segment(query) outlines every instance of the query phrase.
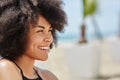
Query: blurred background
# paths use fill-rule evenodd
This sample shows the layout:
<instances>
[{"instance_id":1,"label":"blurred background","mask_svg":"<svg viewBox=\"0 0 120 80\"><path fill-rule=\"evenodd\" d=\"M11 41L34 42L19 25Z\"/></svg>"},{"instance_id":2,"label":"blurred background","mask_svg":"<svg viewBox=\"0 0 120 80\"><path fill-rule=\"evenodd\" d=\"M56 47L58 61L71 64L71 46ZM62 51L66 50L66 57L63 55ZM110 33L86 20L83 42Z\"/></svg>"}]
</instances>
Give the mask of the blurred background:
<instances>
[{"instance_id":1,"label":"blurred background","mask_svg":"<svg viewBox=\"0 0 120 80\"><path fill-rule=\"evenodd\" d=\"M51 51L49 55L49 59L48 60L44 62L36 61L36 65L43 68L46 68L53 72L59 79L60 80L120 80L120 0L63 0L64 4L63 7L67 15L68 25L65 26L64 33L57 33L58 35L58 46L52 50Z\"/></svg>"}]
</instances>

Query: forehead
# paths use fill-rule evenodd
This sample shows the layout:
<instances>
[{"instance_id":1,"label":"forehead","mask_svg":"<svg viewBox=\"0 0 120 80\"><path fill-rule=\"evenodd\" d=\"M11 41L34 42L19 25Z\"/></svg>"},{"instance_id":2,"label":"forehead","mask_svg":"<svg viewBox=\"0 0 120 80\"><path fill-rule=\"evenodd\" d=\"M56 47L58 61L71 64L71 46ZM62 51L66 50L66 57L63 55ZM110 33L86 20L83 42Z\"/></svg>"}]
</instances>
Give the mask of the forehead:
<instances>
[{"instance_id":1,"label":"forehead","mask_svg":"<svg viewBox=\"0 0 120 80\"><path fill-rule=\"evenodd\" d=\"M41 26L48 27L48 28L52 26L51 25L43 16L39 16L37 22L37 26Z\"/></svg>"}]
</instances>

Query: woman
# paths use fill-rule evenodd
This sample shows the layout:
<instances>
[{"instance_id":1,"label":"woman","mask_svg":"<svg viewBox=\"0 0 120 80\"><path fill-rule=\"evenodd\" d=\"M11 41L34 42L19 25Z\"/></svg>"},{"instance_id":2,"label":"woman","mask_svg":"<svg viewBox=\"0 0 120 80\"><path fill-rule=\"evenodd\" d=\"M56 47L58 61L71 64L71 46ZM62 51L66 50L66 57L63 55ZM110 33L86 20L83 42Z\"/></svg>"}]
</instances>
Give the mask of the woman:
<instances>
[{"instance_id":1,"label":"woman","mask_svg":"<svg viewBox=\"0 0 120 80\"><path fill-rule=\"evenodd\" d=\"M65 13L62 8L62 1L58 0L0 0L0 56L2 56L2 58L0 61L0 80L58 80L56 76L52 73L50 71L41 69L35 66L34 65L35 60L39 60L43 61L47 60L48 56L49 49L52 49L54 43L55 45L57 41L56 32L57 31L62 31L64 27L64 26L67 22L66 21L66 17Z\"/></svg>"}]
</instances>

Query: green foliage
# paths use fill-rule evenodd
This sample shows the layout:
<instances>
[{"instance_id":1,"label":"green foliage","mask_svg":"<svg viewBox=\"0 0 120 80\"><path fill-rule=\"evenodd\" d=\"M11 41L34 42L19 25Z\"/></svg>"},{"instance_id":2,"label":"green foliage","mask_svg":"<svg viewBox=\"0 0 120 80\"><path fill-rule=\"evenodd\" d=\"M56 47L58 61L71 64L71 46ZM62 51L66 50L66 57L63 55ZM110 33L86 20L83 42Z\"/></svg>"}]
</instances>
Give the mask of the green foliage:
<instances>
[{"instance_id":1,"label":"green foliage","mask_svg":"<svg viewBox=\"0 0 120 80\"><path fill-rule=\"evenodd\" d=\"M95 12L97 7L96 0L83 0L83 6L84 10L83 8L84 12L84 18L89 15L93 15Z\"/></svg>"}]
</instances>

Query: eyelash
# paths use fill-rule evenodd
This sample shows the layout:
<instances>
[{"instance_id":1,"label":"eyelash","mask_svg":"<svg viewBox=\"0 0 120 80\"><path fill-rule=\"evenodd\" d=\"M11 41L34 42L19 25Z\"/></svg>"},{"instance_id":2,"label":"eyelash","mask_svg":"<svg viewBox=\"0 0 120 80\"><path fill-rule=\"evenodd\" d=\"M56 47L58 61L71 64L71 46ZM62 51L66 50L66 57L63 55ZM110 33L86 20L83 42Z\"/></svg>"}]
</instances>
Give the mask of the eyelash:
<instances>
[{"instance_id":1,"label":"eyelash","mask_svg":"<svg viewBox=\"0 0 120 80\"><path fill-rule=\"evenodd\" d=\"M44 31L42 30L38 30L37 33L42 32ZM52 30L49 30L49 32L52 32Z\"/></svg>"},{"instance_id":2,"label":"eyelash","mask_svg":"<svg viewBox=\"0 0 120 80\"><path fill-rule=\"evenodd\" d=\"M42 30L38 30L37 33L42 32L44 31Z\"/></svg>"},{"instance_id":3,"label":"eyelash","mask_svg":"<svg viewBox=\"0 0 120 80\"><path fill-rule=\"evenodd\" d=\"M52 30L48 30L51 32L52 32Z\"/></svg>"}]
</instances>

